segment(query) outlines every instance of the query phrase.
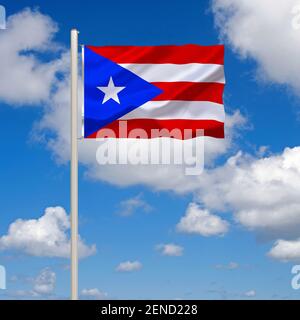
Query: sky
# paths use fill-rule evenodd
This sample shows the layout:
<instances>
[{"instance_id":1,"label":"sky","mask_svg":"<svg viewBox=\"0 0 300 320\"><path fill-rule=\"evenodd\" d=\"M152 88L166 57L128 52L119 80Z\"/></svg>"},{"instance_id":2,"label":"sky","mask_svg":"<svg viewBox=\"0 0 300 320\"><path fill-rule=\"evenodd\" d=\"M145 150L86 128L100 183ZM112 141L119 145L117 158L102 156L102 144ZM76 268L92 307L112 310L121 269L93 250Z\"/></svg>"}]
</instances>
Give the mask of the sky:
<instances>
[{"instance_id":1,"label":"sky","mask_svg":"<svg viewBox=\"0 0 300 320\"><path fill-rule=\"evenodd\" d=\"M1 80L0 84L1 152L0 265L5 266L7 274L7 290L0 290L0 299L67 299L70 293L69 246L70 227L69 221L69 35L72 28L79 29L79 44L104 45L225 44L225 63L226 85L224 96L226 115L226 140L205 138L205 170L201 176L185 176L182 166L119 166L99 165L96 161L97 142L79 140L79 226L80 240L79 289L81 299L300 299L300 292L291 288L292 267L300 261L300 149L299 145L300 77L299 69L300 29L297 25L300 1L243 0L129 1L102 2L98 1L11 1L1 1L7 13L6 30L0 30L0 58Z\"/></svg>"}]
</instances>

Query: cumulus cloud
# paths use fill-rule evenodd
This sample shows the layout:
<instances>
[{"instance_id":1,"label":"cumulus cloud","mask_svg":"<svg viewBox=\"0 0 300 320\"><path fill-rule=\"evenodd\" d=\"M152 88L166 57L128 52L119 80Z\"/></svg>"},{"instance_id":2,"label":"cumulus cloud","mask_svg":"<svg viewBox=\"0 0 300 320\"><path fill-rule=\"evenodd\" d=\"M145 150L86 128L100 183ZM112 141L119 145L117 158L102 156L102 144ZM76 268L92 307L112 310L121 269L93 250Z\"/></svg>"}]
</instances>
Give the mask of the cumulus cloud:
<instances>
[{"instance_id":1,"label":"cumulus cloud","mask_svg":"<svg viewBox=\"0 0 300 320\"><path fill-rule=\"evenodd\" d=\"M141 263L138 261L126 261L121 263L116 267L116 271L119 272L131 272L140 270L142 267L142 263Z\"/></svg>"},{"instance_id":2,"label":"cumulus cloud","mask_svg":"<svg viewBox=\"0 0 300 320\"><path fill-rule=\"evenodd\" d=\"M295 261L299 262L300 260L300 240L299 238L295 240L284 240L280 239L276 241L274 245L271 249L268 254L272 258L280 260L284 262L291 261Z\"/></svg>"},{"instance_id":3,"label":"cumulus cloud","mask_svg":"<svg viewBox=\"0 0 300 320\"><path fill-rule=\"evenodd\" d=\"M70 228L69 218L65 211L62 207L48 207L40 218L27 220L19 219L10 224L7 234L0 237L0 250L17 250L33 256L46 257L55 257L70 258L70 240L68 235L68 231ZM78 248L80 257L83 258L96 253L96 245L88 246L79 238Z\"/></svg>"},{"instance_id":4,"label":"cumulus cloud","mask_svg":"<svg viewBox=\"0 0 300 320\"><path fill-rule=\"evenodd\" d=\"M184 248L181 246L171 243L167 244L160 244L156 246L156 248L162 255L169 256L182 256L183 254Z\"/></svg>"},{"instance_id":5,"label":"cumulus cloud","mask_svg":"<svg viewBox=\"0 0 300 320\"><path fill-rule=\"evenodd\" d=\"M34 283L33 290L38 294L50 294L54 292L56 281L56 275L54 271L53 272L50 268L46 268L42 270L41 271L38 276L34 279Z\"/></svg>"},{"instance_id":6,"label":"cumulus cloud","mask_svg":"<svg viewBox=\"0 0 300 320\"><path fill-rule=\"evenodd\" d=\"M35 277L13 276L10 280L16 282L20 281L24 284L28 285L28 284L32 287L28 289L20 289L13 291L8 291L7 294L8 297L16 299L47 299L54 298L55 296L56 278L56 274L50 267L46 267L41 270Z\"/></svg>"},{"instance_id":7,"label":"cumulus cloud","mask_svg":"<svg viewBox=\"0 0 300 320\"><path fill-rule=\"evenodd\" d=\"M122 201L121 201L118 212L119 214L120 215L125 217L133 215L136 211L140 210L146 212L152 211L152 207L143 199L143 197L141 193L136 196Z\"/></svg>"},{"instance_id":8,"label":"cumulus cloud","mask_svg":"<svg viewBox=\"0 0 300 320\"><path fill-rule=\"evenodd\" d=\"M274 155L259 159L253 158L240 152L234 156L228 159L225 165L215 169L206 171L203 176L198 195L204 205L212 210L224 211L233 210L237 222L252 230L270 233L274 233L274 237L285 234L292 234L300 225L300 201L298 195L300 191L300 169L299 165L300 157L300 147L286 148L282 154ZM214 193L209 191L214 189Z\"/></svg>"},{"instance_id":9,"label":"cumulus cloud","mask_svg":"<svg viewBox=\"0 0 300 320\"><path fill-rule=\"evenodd\" d=\"M248 229L256 232L266 239L272 239L276 240L280 239L291 240L299 235L300 219L300 201L299 197L300 187L300 147L287 148L280 154L274 154L268 157L258 159L240 153L228 159L225 165L215 169L206 171L202 176L203 180L199 182L198 199L208 209L214 211L232 211L236 222L242 225ZM279 240L271 251L269 255L280 260L300 258L300 251L296 249L297 245L297 241L289 241ZM292 247L294 248L294 253L290 252Z\"/></svg>"},{"instance_id":10,"label":"cumulus cloud","mask_svg":"<svg viewBox=\"0 0 300 320\"><path fill-rule=\"evenodd\" d=\"M105 292L103 292L96 288L92 288L90 289L84 289L81 291L80 298L83 300L103 300L107 298L108 294Z\"/></svg>"},{"instance_id":11,"label":"cumulus cloud","mask_svg":"<svg viewBox=\"0 0 300 320\"><path fill-rule=\"evenodd\" d=\"M293 16L293 9L299 4L299 0L287 0L274 2L273 0L212 0L212 10L214 14L216 24L222 37L243 57L249 57L255 59L258 65L258 76L276 83L289 85L299 92L300 88L300 75L298 71L300 68L300 62L298 56L298 52L300 51L299 30L293 27L293 19L295 19L295 13Z\"/></svg>"},{"instance_id":12,"label":"cumulus cloud","mask_svg":"<svg viewBox=\"0 0 300 320\"><path fill-rule=\"evenodd\" d=\"M64 54L59 47L53 40L54 35L57 31L57 25L51 18L36 11L27 9L9 17L7 21L7 29L0 33L0 67L2 80L0 84L0 100L13 105L35 105L45 101L50 97L51 91L58 79L58 73L63 72L66 67ZM38 57L39 53L59 53L60 57L51 59L48 61L41 61Z\"/></svg>"},{"instance_id":13,"label":"cumulus cloud","mask_svg":"<svg viewBox=\"0 0 300 320\"><path fill-rule=\"evenodd\" d=\"M229 227L229 223L218 216L210 213L209 211L200 207L195 203L191 203L188 207L184 216L180 220L176 227L178 232L193 234L198 234L206 237L213 236L222 235L228 232Z\"/></svg>"}]
</instances>

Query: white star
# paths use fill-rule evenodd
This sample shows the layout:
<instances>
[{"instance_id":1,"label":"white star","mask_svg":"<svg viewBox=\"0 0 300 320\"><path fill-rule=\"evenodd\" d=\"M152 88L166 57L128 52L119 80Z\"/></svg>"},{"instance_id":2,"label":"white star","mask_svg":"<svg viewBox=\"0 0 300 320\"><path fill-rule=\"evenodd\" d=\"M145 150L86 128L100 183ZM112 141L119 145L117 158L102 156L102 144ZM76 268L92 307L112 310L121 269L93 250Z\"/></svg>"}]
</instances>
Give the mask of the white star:
<instances>
[{"instance_id":1,"label":"white star","mask_svg":"<svg viewBox=\"0 0 300 320\"><path fill-rule=\"evenodd\" d=\"M108 85L105 87L96 87L100 90L105 94L102 104L103 104L109 100L112 99L118 103L119 105L120 103L118 96L118 93L124 89L126 88L124 87L116 87L114 84L112 77L111 76Z\"/></svg>"}]
</instances>

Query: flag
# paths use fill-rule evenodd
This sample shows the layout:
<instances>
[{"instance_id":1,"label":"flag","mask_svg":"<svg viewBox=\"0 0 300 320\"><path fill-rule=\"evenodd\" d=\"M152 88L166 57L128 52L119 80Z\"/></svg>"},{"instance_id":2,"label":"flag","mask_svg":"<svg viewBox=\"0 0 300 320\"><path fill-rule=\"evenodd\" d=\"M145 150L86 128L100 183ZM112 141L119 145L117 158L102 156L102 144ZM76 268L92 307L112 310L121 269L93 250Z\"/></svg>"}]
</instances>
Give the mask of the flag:
<instances>
[{"instance_id":1,"label":"flag","mask_svg":"<svg viewBox=\"0 0 300 320\"><path fill-rule=\"evenodd\" d=\"M218 138L224 138L224 129L225 113L223 103L223 92L225 83L224 70L224 45L211 46L189 45L176 46L170 45L163 46L83 46L84 81L84 138L96 138L100 129L109 129L113 132L115 137L120 137L120 123L126 121L125 129L127 134L135 129L143 129L149 138L154 136L150 134L155 131L157 136L164 136L165 130L170 131L177 128L182 134L179 139L185 139L183 132L188 129L191 133L188 138L197 136L201 130L203 135Z\"/></svg>"}]
</instances>

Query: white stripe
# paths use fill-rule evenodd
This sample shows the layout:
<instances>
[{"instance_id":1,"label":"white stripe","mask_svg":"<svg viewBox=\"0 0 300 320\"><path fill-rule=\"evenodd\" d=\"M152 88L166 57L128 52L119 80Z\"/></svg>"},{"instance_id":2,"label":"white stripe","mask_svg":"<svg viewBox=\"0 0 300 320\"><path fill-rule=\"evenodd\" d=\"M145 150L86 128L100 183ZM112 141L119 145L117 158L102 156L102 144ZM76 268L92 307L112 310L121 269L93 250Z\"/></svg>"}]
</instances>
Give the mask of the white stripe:
<instances>
[{"instance_id":1,"label":"white stripe","mask_svg":"<svg viewBox=\"0 0 300 320\"><path fill-rule=\"evenodd\" d=\"M127 69L136 74L145 80L149 82L176 82L180 81L199 82L210 82L225 83L224 69L224 65L208 64L189 63L180 65L174 64L121 64L119 65Z\"/></svg>"},{"instance_id":2,"label":"white stripe","mask_svg":"<svg viewBox=\"0 0 300 320\"><path fill-rule=\"evenodd\" d=\"M223 105L211 102L193 101L150 101L139 107L127 114L122 117L121 120L138 119L183 119L206 120L214 120L222 122L226 121L225 120L225 114Z\"/></svg>"}]
</instances>

